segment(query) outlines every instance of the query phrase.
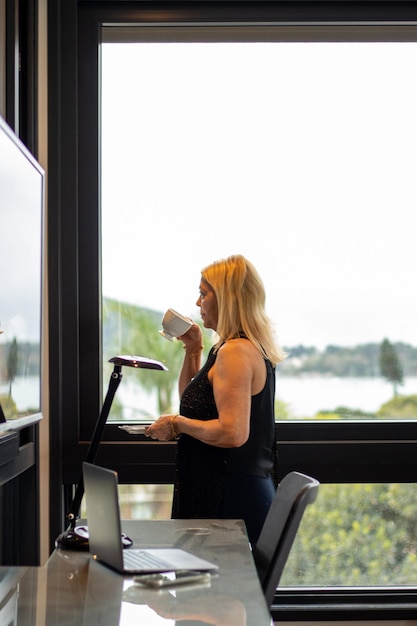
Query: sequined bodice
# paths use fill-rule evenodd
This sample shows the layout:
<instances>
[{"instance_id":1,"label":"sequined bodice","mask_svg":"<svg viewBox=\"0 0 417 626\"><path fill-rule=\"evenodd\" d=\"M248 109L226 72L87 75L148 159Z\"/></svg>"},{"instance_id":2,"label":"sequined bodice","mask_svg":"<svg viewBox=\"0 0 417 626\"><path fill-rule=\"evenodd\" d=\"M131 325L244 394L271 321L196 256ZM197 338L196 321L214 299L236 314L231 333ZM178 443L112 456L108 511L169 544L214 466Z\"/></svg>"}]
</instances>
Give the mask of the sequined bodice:
<instances>
[{"instance_id":1,"label":"sequined bodice","mask_svg":"<svg viewBox=\"0 0 417 626\"><path fill-rule=\"evenodd\" d=\"M208 378L208 373L213 366L216 360L217 353L215 353L213 347L209 354L206 362L194 378L190 382L184 391L181 399L180 408L180 414L191 418L203 420L217 418L218 413L214 398L213 388Z\"/></svg>"}]
</instances>

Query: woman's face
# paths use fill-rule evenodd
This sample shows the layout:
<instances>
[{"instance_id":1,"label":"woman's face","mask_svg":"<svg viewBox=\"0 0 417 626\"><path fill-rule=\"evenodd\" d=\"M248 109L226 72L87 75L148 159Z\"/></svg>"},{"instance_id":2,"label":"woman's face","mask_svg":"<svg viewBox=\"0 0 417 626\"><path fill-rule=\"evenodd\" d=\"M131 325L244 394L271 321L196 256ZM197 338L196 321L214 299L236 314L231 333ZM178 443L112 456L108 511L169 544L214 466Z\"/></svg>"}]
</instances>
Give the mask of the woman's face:
<instances>
[{"instance_id":1,"label":"woman's face","mask_svg":"<svg viewBox=\"0 0 417 626\"><path fill-rule=\"evenodd\" d=\"M196 304L200 309L200 314L205 328L216 330L218 321L218 305L216 296L210 284L202 279L199 288L200 294Z\"/></svg>"}]
</instances>

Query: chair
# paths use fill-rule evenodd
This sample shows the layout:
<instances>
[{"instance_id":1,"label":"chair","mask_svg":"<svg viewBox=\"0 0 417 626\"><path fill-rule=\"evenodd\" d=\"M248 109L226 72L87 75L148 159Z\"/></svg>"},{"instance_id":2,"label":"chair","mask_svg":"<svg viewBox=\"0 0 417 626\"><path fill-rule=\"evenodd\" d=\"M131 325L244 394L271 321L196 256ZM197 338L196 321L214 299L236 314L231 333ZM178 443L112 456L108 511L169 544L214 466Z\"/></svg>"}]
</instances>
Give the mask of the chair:
<instances>
[{"instance_id":1,"label":"chair","mask_svg":"<svg viewBox=\"0 0 417 626\"><path fill-rule=\"evenodd\" d=\"M317 480L301 473L293 471L289 473L281 480L257 542L253 550L253 556L261 584L268 606L271 607L277 587L281 577L290 551L306 507L316 499L319 484Z\"/></svg>"}]
</instances>

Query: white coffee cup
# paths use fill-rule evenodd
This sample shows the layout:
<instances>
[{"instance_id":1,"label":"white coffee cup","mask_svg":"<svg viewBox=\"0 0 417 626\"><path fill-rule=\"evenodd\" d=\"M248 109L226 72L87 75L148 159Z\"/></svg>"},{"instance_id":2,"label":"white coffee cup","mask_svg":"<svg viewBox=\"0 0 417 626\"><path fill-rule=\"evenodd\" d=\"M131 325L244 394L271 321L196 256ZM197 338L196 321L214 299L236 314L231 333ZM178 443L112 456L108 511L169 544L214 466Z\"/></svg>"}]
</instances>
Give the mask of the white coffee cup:
<instances>
[{"instance_id":1,"label":"white coffee cup","mask_svg":"<svg viewBox=\"0 0 417 626\"><path fill-rule=\"evenodd\" d=\"M163 337L171 341L175 338L181 336L188 331L191 327L193 323L190 319L185 317L176 311L172 309L168 309L164 315L162 321L162 328L159 332Z\"/></svg>"}]
</instances>

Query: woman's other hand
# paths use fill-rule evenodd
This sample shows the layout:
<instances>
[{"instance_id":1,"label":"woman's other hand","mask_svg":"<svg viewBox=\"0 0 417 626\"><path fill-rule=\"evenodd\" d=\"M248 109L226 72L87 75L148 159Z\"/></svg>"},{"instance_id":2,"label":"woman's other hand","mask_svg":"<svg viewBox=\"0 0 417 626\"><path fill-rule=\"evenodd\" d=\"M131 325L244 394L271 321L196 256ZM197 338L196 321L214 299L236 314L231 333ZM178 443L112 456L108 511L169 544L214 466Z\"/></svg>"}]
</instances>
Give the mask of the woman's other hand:
<instances>
[{"instance_id":1,"label":"woman's other hand","mask_svg":"<svg viewBox=\"0 0 417 626\"><path fill-rule=\"evenodd\" d=\"M145 428L144 436L161 441L169 441L176 438L179 435L175 428L175 418L179 415L175 414L164 414L157 419L154 423L149 426Z\"/></svg>"}]
</instances>

